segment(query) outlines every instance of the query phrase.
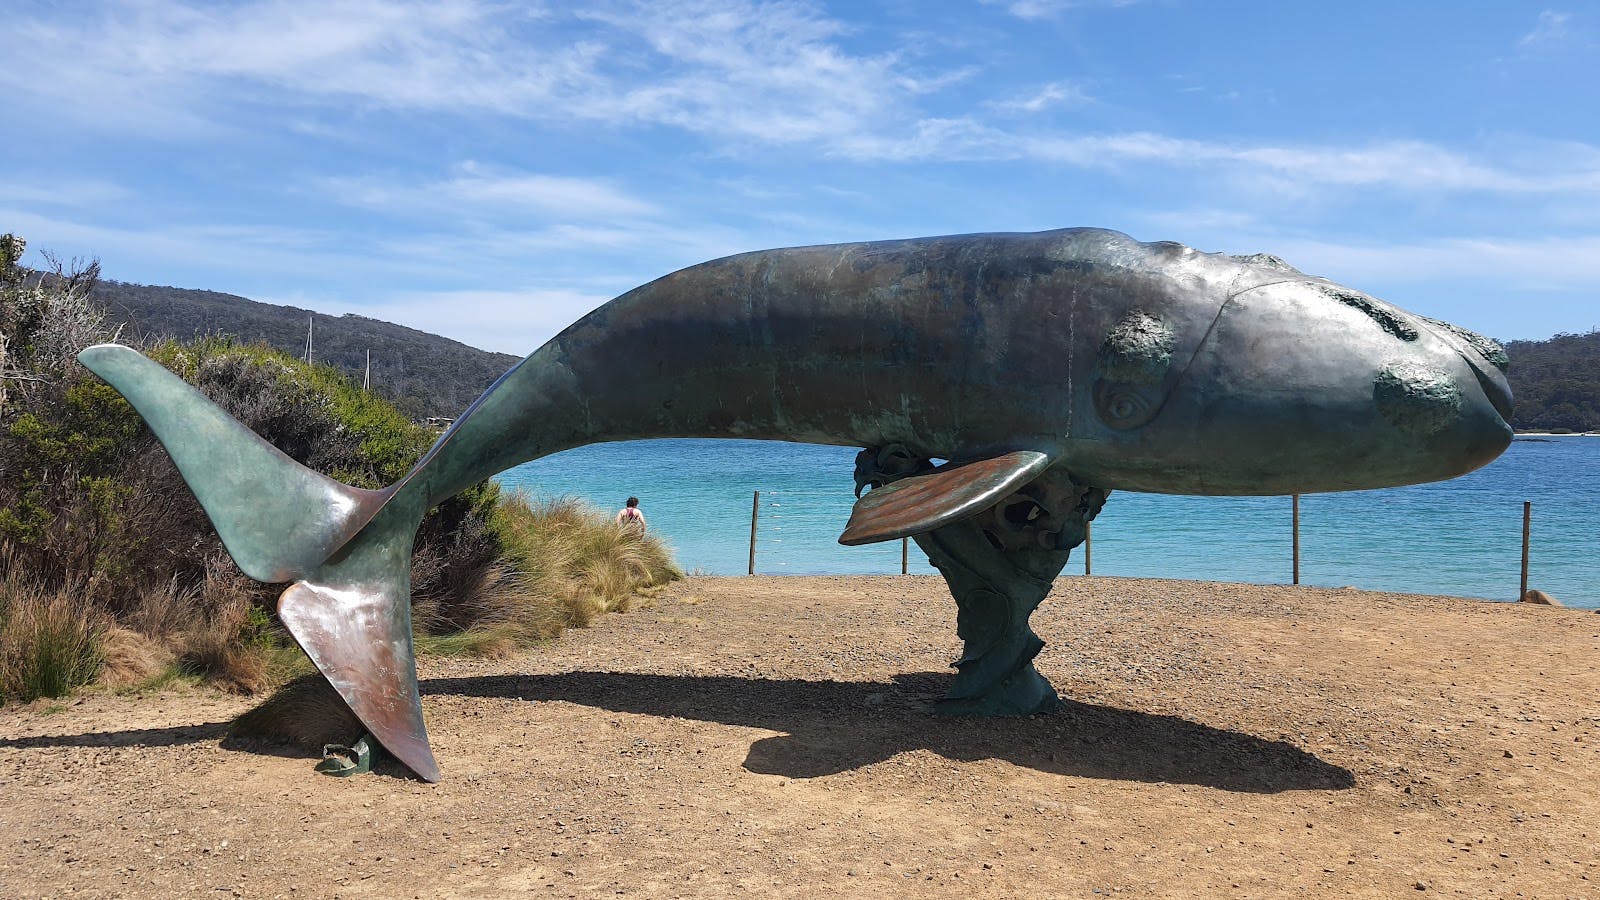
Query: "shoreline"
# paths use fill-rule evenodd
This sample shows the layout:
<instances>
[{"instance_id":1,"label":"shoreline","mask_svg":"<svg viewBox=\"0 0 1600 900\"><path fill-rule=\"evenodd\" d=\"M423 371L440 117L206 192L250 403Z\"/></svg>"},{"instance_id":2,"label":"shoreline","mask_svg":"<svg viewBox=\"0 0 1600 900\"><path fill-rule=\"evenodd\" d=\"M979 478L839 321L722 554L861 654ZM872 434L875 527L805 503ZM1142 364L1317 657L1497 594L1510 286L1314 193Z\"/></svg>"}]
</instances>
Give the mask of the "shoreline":
<instances>
[{"instance_id":1,"label":"shoreline","mask_svg":"<svg viewBox=\"0 0 1600 900\"><path fill-rule=\"evenodd\" d=\"M1594 606L1563 603L1559 608L1515 600L1433 592L1402 591L1368 588L1355 585L1328 586L1303 583L1230 581L1210 579L1191 579L1109 574L1105 575L1062 574L1056 578L1056 583L1081 581L1090 582L1167 583L1205 587L1246 589L1255 588L1334 592L1348 594L1367 594L1424 599L1445 599L1481 604L1558 608L1600 613L1600 603ZM685 579L712 579L734 581L752 579L931 579L944 586L943 577L935 573L912 573L904 575L892 573L847 573L801 572L786 573L762 572L755 575L702 573L685 575Z\"/></svg>"}]
</instances>

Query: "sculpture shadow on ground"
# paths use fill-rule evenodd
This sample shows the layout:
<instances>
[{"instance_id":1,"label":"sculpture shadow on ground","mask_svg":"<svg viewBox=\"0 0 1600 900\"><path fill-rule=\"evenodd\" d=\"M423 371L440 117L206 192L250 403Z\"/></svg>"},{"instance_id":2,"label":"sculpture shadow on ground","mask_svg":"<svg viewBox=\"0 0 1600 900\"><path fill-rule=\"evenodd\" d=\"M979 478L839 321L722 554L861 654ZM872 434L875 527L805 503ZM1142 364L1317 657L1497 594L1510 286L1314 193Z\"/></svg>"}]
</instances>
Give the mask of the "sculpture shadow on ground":
<instances>
[{"instance_id":1,"label":"sculpture shadow on ground","mask_svg":"<svg viewBox=\"0 0 1600 900\"><path fill-rule=\"evenodd\" d=\"M225 750L292 759L316 759L313 749L294 744L260 739L234 737L229 734L231 721L215 721L200 724L153 728L0 738L0 749L153 747L177 747L217 741L219 746ZM416 780L416 776L386 754L378 754L372 762L372 773L409 780Z\"/></svg>"},{"instance_id":2,"label":"sculpture shadow on ground","mask_svg":"<svg viewBox=\"0 0 1600 900\"><path fill-rule=\"evenodd\" d=\"M229 724L226 720L198 724L167 727L81 733L69 735L46 735L9 738L0 738L0 749L23 749L77 747L85 748L106 747L169 747L193 744L224 737Z\"/></svg>"},{"instance_id":3,"label":"sculpture shadow on ground","mask_svg":"<svg viewBox=\"0 0 1600 900\"><path fill-rule=\"evenodd\" d=\"M158 747L175 747L217 741L222 749L298 759L308 757L308 748L285 743L237 738L229 734L231 721L217 721L191 725L71 734L0 738L0 749Z\"/></svg>"},{"instance_id":4,"label":"sculpture shadow on ground","mask_svg":"<svg viewBox=\"0 0 1600 900\"><path fill-rule=\"evenodd\" d=\"M1047 773L1116 780L1191 784L1238 792L1273 793L1291 790L1342 790L1355 786L1354 774L1289 744L1196 723L1185 719L1066 700L1056 713L1020 718L966 718L935 715L931 704L948 686L953 676L941 673L909 673L895 676L892 683L820 681L579 671L559 674L430 679L422 683L423 694L562 701L618 712L687 718L784 732L753 743L743 766L750 772L802 779L837 774L922 748L957 762L996 759Z\"/></svg>"}]
</instances>

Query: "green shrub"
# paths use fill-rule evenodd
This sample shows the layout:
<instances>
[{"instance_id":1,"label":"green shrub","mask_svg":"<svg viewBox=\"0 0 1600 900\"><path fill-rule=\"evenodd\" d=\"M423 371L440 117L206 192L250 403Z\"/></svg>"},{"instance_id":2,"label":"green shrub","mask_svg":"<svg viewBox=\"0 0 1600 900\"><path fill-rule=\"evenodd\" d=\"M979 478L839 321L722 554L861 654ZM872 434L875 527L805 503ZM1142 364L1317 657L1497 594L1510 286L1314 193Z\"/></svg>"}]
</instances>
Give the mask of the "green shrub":
<instances>
[{"instance_id":1,"label":"green shrub","mask_svg":"<svg viewBox=\"0 0 1600 900\"><path fill-rule=\"evenodd\" d=\"M0 237L0 581L22 571L57 606L19 605L0 635L0 651L22 671L43 658L69 682L83 679L99 651L89 649L109 627L111 656L105 680L122 686L169 681L180 673L232 691L251 693L310 668L272 614L281 586L257 584L238 571L164 449L121 395L75 362L79 348L114 338L89 296L98 267L39 274L20 269L21 241ZM412 575L414 617L421 651L498 656L549 638L606 610L625 609L632 595L678 576L660 540L616 528L606 516L570 501L532 504L483 482L436 506L417 532ZM266 347L217 337L186 342L164 341L140 348L296 461L357 487L380 488L402 477L437 437L329 366L311 365ZM75 610L90 646L71 642L65 610Z\"/></svg>"},{"instance_id":2,"label":"green shrub","mask_svg":"<svg viewBox=\"0 0 1600 900\"><path fill-rule=\"evenodd\" d=\"M0 703L9 700L30 701L42 697L63 697L96 679L105 660L102 645L106 629L106 621L69 594L45 591L11 576L0 582Z\"/></svg>"}]
</instances>

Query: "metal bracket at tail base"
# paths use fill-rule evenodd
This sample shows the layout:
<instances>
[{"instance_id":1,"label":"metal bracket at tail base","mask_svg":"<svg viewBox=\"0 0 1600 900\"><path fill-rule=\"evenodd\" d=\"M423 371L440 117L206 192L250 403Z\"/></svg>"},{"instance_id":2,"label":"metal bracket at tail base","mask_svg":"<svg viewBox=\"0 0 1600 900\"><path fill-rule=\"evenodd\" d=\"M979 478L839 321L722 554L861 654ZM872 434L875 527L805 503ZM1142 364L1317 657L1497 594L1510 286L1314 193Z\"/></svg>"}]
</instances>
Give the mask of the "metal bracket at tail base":
<instances>
[{"instance_id":1,"label":"metal bracket at tail base","mask_svg":"<svg viewBox=\"0 0 1600 900\"><path fill-rule=\"evenodd\" d=\"M316 772L333 777L346 777L369 773L371 766L373 753L372 746L375 742L369 734L364 734L350 746L338 744L325 744L323 748L323 759L315 767Z\"/></svg>"}]
</instances>

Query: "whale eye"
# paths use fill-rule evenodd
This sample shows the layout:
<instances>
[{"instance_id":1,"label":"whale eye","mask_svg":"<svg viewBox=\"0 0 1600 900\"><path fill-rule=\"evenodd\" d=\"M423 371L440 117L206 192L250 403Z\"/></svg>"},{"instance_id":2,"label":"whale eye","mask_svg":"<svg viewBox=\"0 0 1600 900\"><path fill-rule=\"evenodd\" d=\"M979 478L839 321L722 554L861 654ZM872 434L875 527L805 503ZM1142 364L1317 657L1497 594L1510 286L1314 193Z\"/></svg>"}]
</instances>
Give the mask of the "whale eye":
<instances>
[{"instance_id":1,"label":"whale eye","mask_svg":"<svg viewBox=\"0 0 1600 900\"><path fill-rule=\"evenodd\" d=\"M1153 418L1158 406L1142 393L1128 385L1102 382L1096 385L1095 406L1102 420L1109 426L1120 430L1133 428L1143 425Z\"/></svg>"},{"instance_id":2,"label":"whale eye","mask_svg":"<svg viewBox=\"0 0 1600 900\"><path fill-rule=\"evenodd\" d=\"M1129 393L1115 393L1109 402L1107 410L1108 418L1115 420L1127 420L1136 417L1146 406L1137 395Z\"/></svg>"}]
</instances>

